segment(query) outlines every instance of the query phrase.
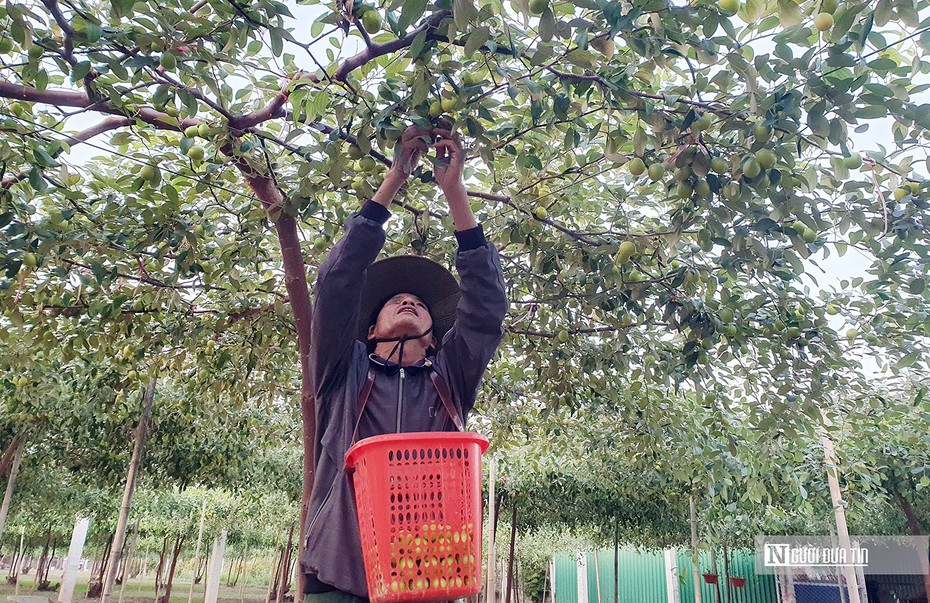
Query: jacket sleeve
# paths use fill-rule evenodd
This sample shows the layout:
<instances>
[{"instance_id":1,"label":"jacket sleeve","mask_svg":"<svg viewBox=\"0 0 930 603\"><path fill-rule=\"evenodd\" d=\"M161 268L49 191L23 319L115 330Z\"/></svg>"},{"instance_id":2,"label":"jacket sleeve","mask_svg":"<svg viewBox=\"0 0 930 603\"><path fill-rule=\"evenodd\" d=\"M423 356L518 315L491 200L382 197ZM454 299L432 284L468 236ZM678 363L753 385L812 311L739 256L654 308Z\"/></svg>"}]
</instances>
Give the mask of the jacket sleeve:
<instances>
[{"instance_id":1,"label":"jacket sleeve","mask_svg":"<svg viewBox=\"0 0 930 603\"><path fill-rule=\"evenodd\" d=\"M353 349L359 317L361 294L365 272L377 256L385 242L384 223L390 215L389 210L369 200L360 212L352 214L345 222L346 233L334 246L320 267L314 290L315 298L312 319L310 361L314 379L314 386L317 397L330 388L341 383L346 377L347 368Z\"/></svg>"},{"instance_id":2,"label":"jacket sleeve","mask_svg":"<svg viewBox=\"0 0 930 603\"><path fill-rule=\"evenodd\" d=\"M450 378L452 388L462 406L463 413L467 416L474 405L481 378L503 337L503 322L508 308L502 270L498 253L495 247L485 239L481 226L472 229L456 233L459 243L456 260L462 294L457 307L454 326L446 334L437 356L437 363L444 367Z\"/></svg>"}]
</instances>

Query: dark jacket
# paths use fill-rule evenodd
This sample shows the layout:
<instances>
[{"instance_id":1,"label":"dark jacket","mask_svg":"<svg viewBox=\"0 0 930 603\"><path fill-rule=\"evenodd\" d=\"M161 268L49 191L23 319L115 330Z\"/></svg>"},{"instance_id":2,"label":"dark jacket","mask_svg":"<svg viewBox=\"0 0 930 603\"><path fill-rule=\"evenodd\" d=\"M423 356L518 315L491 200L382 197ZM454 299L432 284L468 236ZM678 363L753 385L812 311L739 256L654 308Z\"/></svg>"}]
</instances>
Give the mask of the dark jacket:
<instances>
[{"instance_id":1,"label":"dark jacket","mask_svg":"<svg viewBox=\"0 0 930 603\"><path fill-rule=\"evenodd\" d=\"M301 569L323 583L367 599L367 589L352 485L343 470L345 454L351 443L359 395L371 365L377 373L359 428L359 439L397 431L451 431L455 429L427 372L434 369L447 381L455 402L466 418L474 404L482 375L503 336L502 325L507 309L502 271L496 247L486 241L480 226L456 234L460 246L455 257L462 294L457 309L455 325L445 334L439 353L412 367L401 368L376 358L370 358L365 344L356 339L361 290L367 268L376 259L385 241L383 226L390 214L384 207L369 201L362 210L346 219L346 235L335 245L320 268L316 285L312 329L311 368L315 379L317 432L314 489L311 498Z\"/></svg>"}]
</instances>

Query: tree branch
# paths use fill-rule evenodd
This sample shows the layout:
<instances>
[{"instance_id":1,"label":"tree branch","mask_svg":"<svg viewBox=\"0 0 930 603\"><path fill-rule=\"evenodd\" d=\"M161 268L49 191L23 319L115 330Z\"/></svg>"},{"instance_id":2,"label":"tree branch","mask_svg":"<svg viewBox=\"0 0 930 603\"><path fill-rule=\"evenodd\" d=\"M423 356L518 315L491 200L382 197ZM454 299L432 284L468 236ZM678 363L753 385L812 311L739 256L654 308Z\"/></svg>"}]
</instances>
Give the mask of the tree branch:
<instances>
[{"instance_id":1,"label":"tree branch","mask_svg":"<svg viewBox=\"0 0 930 603\"><path fill-rule=\"evenodd\" d=\"M102 133L132 124L133 120L127 117L123 117L112 116L106 118L96 125L72 135L66 134L62 136L67 139L71 147L86 141ZM9 177L0 182L0 188L7 189L28 177L29 171L24 171ZM52 156L55 157L59 156L64 149L60 149Z\"/></svg>"},{"instance_id":2,"label":"tree branch","mask_svg":"<svg viewBox=\"0 0 930 603\"><path fill-rule=\"evenodd\" d=\"M410 46L420 33L437 27L443 19L451 15L451 11L440 11L432 16L420 26L404 37L380 44L374 44L356 55L345 60L336 70L331 77L337 81L345 81L351 72L374 59Z\"/></svg>"}]
</instances>

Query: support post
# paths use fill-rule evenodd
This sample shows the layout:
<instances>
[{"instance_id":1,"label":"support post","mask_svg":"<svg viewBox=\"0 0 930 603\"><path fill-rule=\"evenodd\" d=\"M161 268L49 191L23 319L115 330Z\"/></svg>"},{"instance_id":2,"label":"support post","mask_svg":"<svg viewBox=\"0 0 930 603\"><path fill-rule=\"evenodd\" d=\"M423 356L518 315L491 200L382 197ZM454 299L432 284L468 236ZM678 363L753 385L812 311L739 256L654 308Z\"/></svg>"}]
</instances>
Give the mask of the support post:
<instances>
[{"instance_id":1,"label":"support post","mask_svg":"<svg viewBox=\"0 0 930 603\"><path fill-rule=\"evenodd\" d=\"M78 567L81 560L90 520L86 518L82 518L76 522L64 568L64 576L58 598L59 603L71 603L77 579Z\"/></svg>"}]
</instances>

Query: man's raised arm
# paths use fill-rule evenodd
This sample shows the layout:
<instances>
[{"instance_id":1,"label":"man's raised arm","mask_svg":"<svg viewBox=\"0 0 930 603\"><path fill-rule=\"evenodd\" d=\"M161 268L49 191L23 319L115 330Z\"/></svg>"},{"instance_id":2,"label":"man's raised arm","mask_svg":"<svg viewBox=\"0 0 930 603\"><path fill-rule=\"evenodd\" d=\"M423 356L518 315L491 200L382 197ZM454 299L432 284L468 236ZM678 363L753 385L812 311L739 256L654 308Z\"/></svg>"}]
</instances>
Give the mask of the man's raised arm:
<instances>
[{"instance_id":1,"label":"man's raised arm","mask_svg":"<svg viewBox=\"0 0 930 603\"><path fill-rule=\"evenodd\" d=\"M345 222L346 232L342 239L336 243L320 267L314 291L315 297L312 322L310 359L317 398L329 388L341 383L346 378L346 371L356 336L365 271L375 260L385 242L384 224L391 215L387 208L427 147L419 129L407 128L392 166L378 190L359 212L352 215Z\"/></svg>"}]
</instances>

